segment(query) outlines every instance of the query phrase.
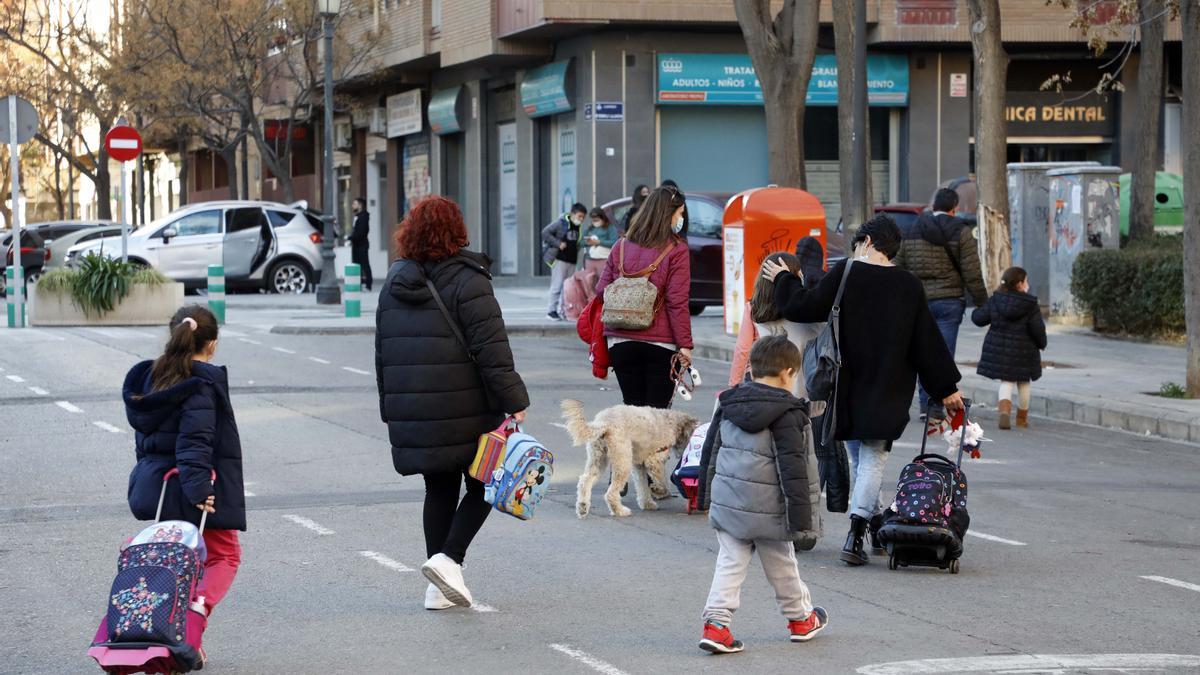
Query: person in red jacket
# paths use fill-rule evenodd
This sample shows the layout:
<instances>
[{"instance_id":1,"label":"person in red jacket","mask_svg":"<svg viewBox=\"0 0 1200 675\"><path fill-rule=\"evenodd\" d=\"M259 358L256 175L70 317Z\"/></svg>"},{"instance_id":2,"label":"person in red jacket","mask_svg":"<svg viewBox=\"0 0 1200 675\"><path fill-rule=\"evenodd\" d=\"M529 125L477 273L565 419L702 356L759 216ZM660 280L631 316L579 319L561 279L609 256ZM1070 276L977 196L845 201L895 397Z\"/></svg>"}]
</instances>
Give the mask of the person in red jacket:
<instances>
[{"instance_id":1,"label":"person in red jacket","mask_svg":"<svg viewBox=\"0 0 1200 675\"><path fill-rule=\"evenodd\" d=\"M636 331L605 328L609 356L626 405L668 408L674 387L671 370L672 358L677 352L689 365L693 346L689 310L690 260L687 242L681 234L685 201L678 188L663 186L653 190L639 209L623 238L618 241L607 261L596 290L601 297L607 286L620 276L618 262L623 255L625 273L632 274L648 268L666 251L666 256L648 278L658 290L659 300L654 320L648 328Z\"/></svg>"}]
</instances>

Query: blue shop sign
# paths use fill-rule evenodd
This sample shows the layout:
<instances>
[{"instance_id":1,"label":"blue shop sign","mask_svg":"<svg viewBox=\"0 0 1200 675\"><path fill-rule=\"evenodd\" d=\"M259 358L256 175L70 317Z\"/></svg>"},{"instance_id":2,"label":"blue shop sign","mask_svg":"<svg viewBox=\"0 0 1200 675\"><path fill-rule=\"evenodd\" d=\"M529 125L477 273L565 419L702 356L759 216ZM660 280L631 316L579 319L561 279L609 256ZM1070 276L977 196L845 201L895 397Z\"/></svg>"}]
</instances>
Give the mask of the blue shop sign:
<instances>
[{"instance_id":1,"label":"blue shop sign","mask_svg":"<svg viewBox=\"0 0 1200 675\"><path fill-rule=\"evenodd\" d=\"M568 94L569 89L570 59L554 62L526 71L520 87L520 96L523 109L531 117L539 117L573 110Z\"/></svg>"},{"instance_id":2,"label":"blue shop sign","mask_svg":"<svg viewBox=\"0 0 1200 675\"><path fill-rule=\"evenodd\" d=\"M430 128L435 134L443 135L462 131L461 119L462 95L463 87L460 85L453 87L434 91L428 104L427 115Z\"/></svg>"},{"instance_id":3,"label":"blue shop sign","mask_svg":"<svg viewBox=\"0 0 1200 675\"><path fill-rule=\"evenodd\" d=\"M762 90L749 56L744 54L660 54L657 58L657 102L661 104L742 105L761 105L763 100ZM906 106L908 102L909 80L908 59L904 54L869 54L867 60L868 99L871 106ZM822 54L815 57L806 103L811 106L837 106L837 69L835 55Z\"/></svg>"}]
</instances>

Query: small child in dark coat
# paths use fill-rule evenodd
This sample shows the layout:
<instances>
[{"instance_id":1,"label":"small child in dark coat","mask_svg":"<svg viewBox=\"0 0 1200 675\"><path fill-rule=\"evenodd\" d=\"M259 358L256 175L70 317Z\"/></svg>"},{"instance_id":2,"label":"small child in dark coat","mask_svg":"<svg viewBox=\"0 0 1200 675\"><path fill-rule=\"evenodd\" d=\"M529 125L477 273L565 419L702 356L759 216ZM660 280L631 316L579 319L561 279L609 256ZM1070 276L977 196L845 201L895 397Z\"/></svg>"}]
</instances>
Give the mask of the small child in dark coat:
<instances>
[{"instance_id":1,"label":"small child in dark coat","mask_svg":"<svg viewBox=\"0 0 1200 675\"><path fill-rule=\"evenodd\" d=\"M1016 423L1019 428L1028 428L1031 382L1041 377L1041 351L1047 347L1046 329L1036 296L1030 294L1026 271L1019 267L1011 267L1004 272L1000 287L989 299L986 304L974 310L971 320L980 327L991 325L985 338L977 371L979 375L1001 381L999 396L999 428L1011 429L1012 398L1014 387L1018 397Z\"/></svg>"}]
</instances>

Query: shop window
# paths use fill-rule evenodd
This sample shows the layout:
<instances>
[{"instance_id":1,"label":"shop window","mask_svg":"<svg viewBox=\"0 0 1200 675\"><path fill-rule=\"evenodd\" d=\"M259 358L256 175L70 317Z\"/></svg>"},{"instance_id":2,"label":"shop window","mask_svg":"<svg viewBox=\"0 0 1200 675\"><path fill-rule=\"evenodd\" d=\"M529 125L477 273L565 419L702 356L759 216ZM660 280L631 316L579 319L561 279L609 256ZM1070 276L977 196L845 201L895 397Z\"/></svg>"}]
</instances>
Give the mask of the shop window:
<instances>
[{"instance_id":1,"label":"shop window","mask_svg":"<svg viewBox=\"0 0 1200 675\"><path fill-rule=\"evenodd\" d=\"M897 0L897 21L898 25L925 26L952 26L957 25L957 0Z\"/></svg>"},{"instance_id":2,"label":"shop window","mask_svg":"<svg viewBox=\"0 0 1200 675\"><path fill-rule=\"evenodd\" d=\"M199 150L194 153L193 171L194 175L194 190L200 192L214 189L227 188L229 184L229 174L227 165L221 156L209 150Z\"/></svg>"},{"instance_id":3,"label":"shop window","mask_svg":"<svg viewBox=\"0 0 1200 675\"><path fill-rule=\"evenodd\" d=\"M838 144L838 111L836 107L811 106L806 109L804 125L804 153L807 161L835 161L839 159ZM888 154L889 108L875 107L869 109L871 160L889 160Z\"/></svg>"}]
</instances>

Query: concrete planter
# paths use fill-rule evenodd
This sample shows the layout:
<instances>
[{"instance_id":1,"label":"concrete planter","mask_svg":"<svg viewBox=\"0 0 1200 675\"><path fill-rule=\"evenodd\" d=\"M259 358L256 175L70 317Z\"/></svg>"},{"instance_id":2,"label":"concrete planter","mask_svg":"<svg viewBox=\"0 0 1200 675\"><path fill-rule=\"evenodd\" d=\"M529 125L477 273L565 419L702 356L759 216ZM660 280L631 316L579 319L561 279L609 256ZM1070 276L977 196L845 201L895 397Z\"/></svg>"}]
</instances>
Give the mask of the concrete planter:
<instances>
[{"instance_id":1,"label":"concrete planter","mask_svg":"<svg viewBox=\"0 0 1200 675\"><path fill-rule=\"evenodd\" d=\"M68 293L48 292L37 286L32 287L30 295L29 322L31 326L120 326L165 325L178 308L184 304L184 284L169 282L160 285L134 284L127 296L116 305L112 311L101 316L88 316L74 303Z\"/></svg>"}]
</instances>

